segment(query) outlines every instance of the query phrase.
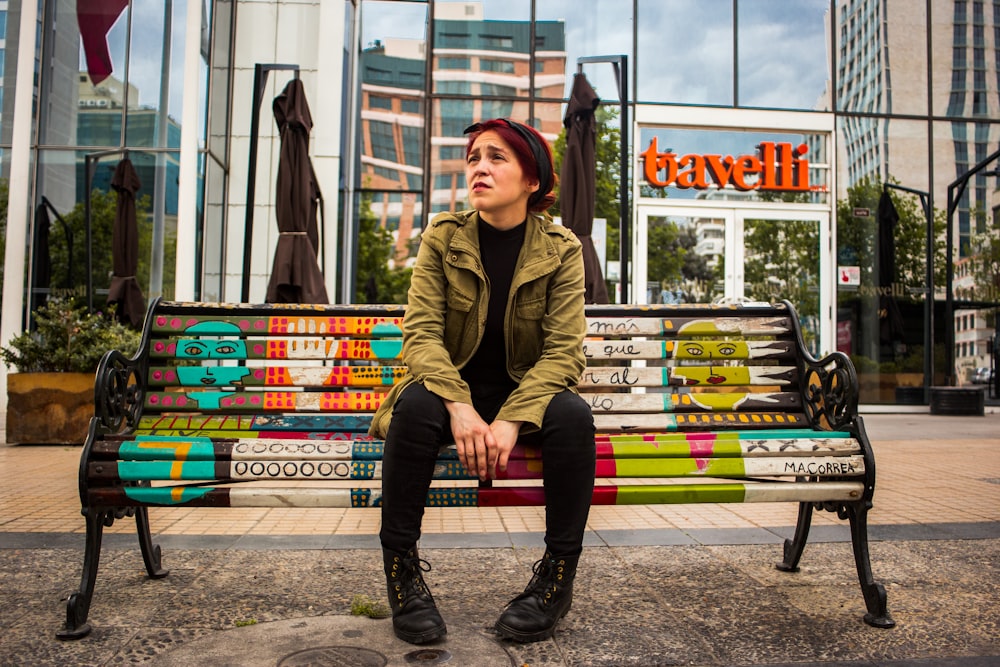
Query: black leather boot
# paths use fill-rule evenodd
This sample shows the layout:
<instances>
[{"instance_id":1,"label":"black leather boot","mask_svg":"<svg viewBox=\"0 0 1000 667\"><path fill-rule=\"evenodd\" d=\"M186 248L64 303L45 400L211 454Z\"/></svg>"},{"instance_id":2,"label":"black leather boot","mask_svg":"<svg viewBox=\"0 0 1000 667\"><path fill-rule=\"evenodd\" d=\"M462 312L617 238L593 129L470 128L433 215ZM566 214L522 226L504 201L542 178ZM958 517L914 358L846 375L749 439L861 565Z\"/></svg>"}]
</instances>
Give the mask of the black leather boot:
<instances>
[{"instance_id":1,"label":"black leather boot","mask_svg":"<svg viewBox=\"0 0 1000 667\"><path fill-rule=\"evenodd\" d=\"M384 568L387 580L387 589L392 615L393 630L398 638L413 644L421 644L435 640L445 635L447 631L445 624L423 579L422 572L430 570L430 564L418 557L416 546L403 553L383 548Z\"/></svg>"},{"instance_id":2,"label":"black leather boot","mask_svg":"<svg viewBox=\"0 0 1000 667\"><path fill-rule=\"evenodd\" d=\"M559 620L567 613L571 606L574 580L579 556L565 557L554 557L547 551L542 559L534 564L532 578L523 593L511 601L506 607L495 625L495 629L500 637L524 643L538 641L551 637Z\"/></svg>"}]
</instances>

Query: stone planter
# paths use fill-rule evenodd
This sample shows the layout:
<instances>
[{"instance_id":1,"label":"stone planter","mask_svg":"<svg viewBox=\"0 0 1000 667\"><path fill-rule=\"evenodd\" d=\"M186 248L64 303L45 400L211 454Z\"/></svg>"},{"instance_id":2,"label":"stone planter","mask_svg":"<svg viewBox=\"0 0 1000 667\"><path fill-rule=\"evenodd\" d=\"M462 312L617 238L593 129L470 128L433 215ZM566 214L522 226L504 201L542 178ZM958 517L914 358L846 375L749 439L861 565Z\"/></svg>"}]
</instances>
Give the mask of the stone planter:
<instances>
[{"instance_id":1,"label":"stone planter","mask_svg":"<svg viewBox=\"0 0 1000 667\"><path fill-rule=\"evenodd\" d=\"M7 375L8 404L6 418L6 444L83 444L87 436L90 419L94 416L94 373L11 373Z\"/></svg>"}]
</instances>

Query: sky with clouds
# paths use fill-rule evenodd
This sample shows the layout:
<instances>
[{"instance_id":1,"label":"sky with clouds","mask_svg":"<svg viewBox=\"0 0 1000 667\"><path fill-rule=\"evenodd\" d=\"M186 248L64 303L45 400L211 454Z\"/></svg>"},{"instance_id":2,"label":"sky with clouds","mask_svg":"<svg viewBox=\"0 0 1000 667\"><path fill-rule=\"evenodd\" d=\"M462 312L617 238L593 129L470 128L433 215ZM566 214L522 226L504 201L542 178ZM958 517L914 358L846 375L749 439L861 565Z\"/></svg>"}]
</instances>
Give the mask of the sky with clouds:
<instances>
[{"instance_id":1,"label":"sky with clouds","mask_svg":"<svg viewBox=\"0 0 1000 667\"><path fill-rule=\"evenodd\" d=\"M637 29L627 0L538 0L537 20L565 22L567 61L567 93L577 57L622 54L638 61L638 91L630 91L630 98L656 102L732 105L734 99L732 30L735 21L739 34L739 104L743 106L813 109L822 94L828 77L826 12L830 9L828 0L741 0L734 18L732 0L637 0L639 21ZM390 37L426 40L427 4L365 0L362 5L362 43ZM529 0L486 0L483 4L484 20L529 20ZM588 63L584 71L601 96L609 100L618 98L612 67ZM632 54L633 30L638 34L639 54Z\"/></svg>"}]
</instances>

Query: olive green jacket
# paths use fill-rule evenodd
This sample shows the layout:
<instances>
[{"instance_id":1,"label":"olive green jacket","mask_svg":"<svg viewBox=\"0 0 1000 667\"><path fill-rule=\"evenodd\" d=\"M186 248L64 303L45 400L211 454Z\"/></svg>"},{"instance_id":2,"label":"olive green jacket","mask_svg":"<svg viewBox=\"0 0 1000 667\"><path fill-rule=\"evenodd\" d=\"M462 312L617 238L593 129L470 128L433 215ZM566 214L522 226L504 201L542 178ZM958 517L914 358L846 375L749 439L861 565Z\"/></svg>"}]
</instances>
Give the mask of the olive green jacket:
<instances>
[{"instance_id":1,"label":"olive green jacket","mask_svg":"<svg viewBox=\"0 0 1000 667\"><path fill-rule=\"evenodd\" d=\"M506 309L505 324L508 373L518 384L501 409L496 419L523 422L522 431L538 430L551 398L564 389L574 390L586 365L582 345L586 329L584 305L584 269L581 244L572 232L542 217L529 213L523 246L518 258ZM389 393L373 418L370 434L385 438L396 398L403 388L415 380L443 399L472 404L469 387L458 371L469 362L483 337L490 289L480 259L477 211L438 214L424 232L411 280L407 310L404 316L402 358L409 372Z\"/></svg>"}]
</instances>

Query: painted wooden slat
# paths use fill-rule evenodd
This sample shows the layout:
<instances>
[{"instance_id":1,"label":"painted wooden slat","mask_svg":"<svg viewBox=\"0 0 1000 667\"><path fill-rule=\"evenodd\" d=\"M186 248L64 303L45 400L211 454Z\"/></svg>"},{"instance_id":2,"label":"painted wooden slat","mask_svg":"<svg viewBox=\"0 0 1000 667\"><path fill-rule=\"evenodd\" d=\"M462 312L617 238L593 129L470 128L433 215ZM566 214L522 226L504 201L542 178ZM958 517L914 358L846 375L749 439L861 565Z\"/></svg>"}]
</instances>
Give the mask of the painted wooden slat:
<instances>
[{"instance_id":1,"label":"painted wooden slat","mask_svg":"<svg viewBox=\"0 0 1000 667\"><path fill-rule=\"evenodd\" d=\"M740 392L714 393L702 393L582 393L581 396L586 400L594 414L605 413L638 412L721 412L773 410L801 410L801 399L798 393L786 392Z\"/></svg>"},{"instance_id":2,"label":"painted wooden slat","mask_svg":"<svg viewBox=\"0 0 1000 667\"><path fill-rule=\"evenodd\" d=\"M321 367L267 366L199 366L155 366L150 368L148 375L148 385L152 387L178 386L205 387L213 386L272 387L390 387L407 372L404 366L325 366Z\"/></svg>"},{"instance_id":3,"label":"painted wooden slat","mask_svg":"<svg viewBox=\"0 0 1000 667\"><path fill-rule=\"evenodd\" d=\"M188 461L255 460L278 460L287 459L317 461L346 460L366 461L382 459L383 441L372 438L343 440L267 439L215 439L208 437L190 437L146 436L140 435L131 440L117 442L98 441L93 444L93 454L95 458L112 458L137 461L170 460Z\"/></svg>"},{"instance_id":4,"label":"painted wooden slat","mask_svg":"<svg viewBox=\"0 0 1000 667\"><path fill-rule=\"evenodd\" d=\"M606 432L653 431L676 431L680 428L687 429L708 429L802 428L810 426L805 414L793 413L763 412L747 412L745 413L719 413L603 414L599 413L594 415L595 425L598 431Z\"/></svg>"},{"instance_id":5,"label":"painted wooden slat","mask_svg":"<svg viewBox=\"0 0 1000 667\"><path fill-rule=\"evenodd\" d=\"M381 506L381 490L377 488L353 488L313 487L293 488L255 487L220 488L196 486L180 487L107 487L88 490L87 499L92 506L124 506L147 505L161 506L290 507L340 508ZM592 505L669 504L750 502L795 502L856 501L864 495L863 482L831 481L822 483L802 482L778 482L710 484L618 485L595 487ZM526 487L497 487L480 489L468 487L431 489L426 505L434 507L462 507L537 506L544 505L544 490L539 486Z\"/></svg>"},{"instance_id":6,"label":"painted wooden slat","mask_svg":"<svg viewBox=\"0 0 1000 667\"><path fill-rule=\"evenodd\" d=\"M644 459L636 458L614 459L599 459L596 471L597 477L614 478L720 477L724 478L806 476L842 477L864 475L864 462L861 456L843 457L807 457L730 458Z\"/></svg>"},{"instance_id":7,"label":"painted wooden slat","mask_svg":"<svg viewBox=\"0 0 1000 667\"><path fill-rule=\"evenodd\" d=\"M146 392L145 405L151 409L167 411L274 412L363 412L376 410L385 396L385 392L370 391L340 392L258 391L241 391L190 390L183 392Z\"/></svg>"},{"instance_id":8,"label":"painted wooden slat","mask_svg":"<svg viewBox=\"0 0 1000 667\"><path fill-rule=\"evenodd\" d=\"M269 337L265 338L194 338L156 339L151 342L149 350L151 359L175 359L198 360L210 359L243 360L384 360L399 359L402 347L402 338L354 339L320 338L316 337L300 338Z\"/></svg>"},{"instance_id":9,"label":"painted wooden slat","mask_svg":"<svg viewBox=\"0 0 1000 667\"><path fill-rule=\"evenodd\" d=\"M793 366L683 366L661 367L634 367L625 365L610 367L590 366L584 372L578 386L582 389L594 387L611 387L620 388L674 386L751 386L755 385L786 386L796 381L798 371Z\"/></svg>"},{"instance_id":10,"label":"painted wooden slat","mask_svg":"<svg viewBox=\"0 0 1000 667\"><path fill-rule=\"evenodd\" d=\"M657 340L611 339L605 340L585 339L583 346L585 355L589 361L598 360L642 360L665 359L690 360L718 364L724 361L758 359L794 359L794 345L793 341L775 340L771 341L741 340L722 341L708 340Z\"/></svg>"},{"instance_id":11,"label":"painted wooden slat","mask_svg":"<svg viewBox=\"0 0 1000 667\"><path fill-rule=\"evenodd\" d=\"M611 317L589 316L587 320L587 335L604 337L627 336L695 335L704 336L761 335L783 335L792 333L794 329L788 317L751 317L747 316L735 317L653 317L647 316L625 317Z\"/></svg>"},{"instance_id":12,"label":"painted wooden slat","mask_svg":"<svg viewBox=\"0 0 1000 667\"><path fill-rule=\"evenodd\" d=\"M349 414L304 414L292 415L286 414L264 415L257 414L237 415L230 414L210 415L148 415L140 418L137 431L147 434L170 435L203 435L211 437L214 433L242 433L241 437L251 437L258 434L280 432L280 437L307 437L311 439L341 439L343 432L367 432L373 415L369 413ZM304 435L292 435L287 432L296 432Z\"/></svg>"},{"instance_id":13,"label":"painted wooden slat","mask_svg":"<svg viewBox=\"0 0 1000 667\"><path fill-rule=\"evenodd\" d=\"M857 440L846 433L831 438L789 429L783 437L780 432L723 432L652 434L647 438L630 435L613 435L597 440L597 458L642 458L665 457L681 458L692 457L725 457L808 456L820 454L843 455L861 452L861 447ZM755 437L766 433L768 437Z\"/></svg>"},{"instance_id":14,"label":"painted wooden slat","mask_svg":"<svg viewBox=\"0 0 1000 667\"><path fill-rule=\"evenodd\" d=\"M128 461L228 461L232 460L361 461L381 460L384 442L376 438L330 440L282 439L263 438L251 439L215 439L207 437L139 436L129 440L98 440L91 445L94 459L118 459ZM595 438L597 459L654 458L697 458L840 455L860 453L860 444L847 433L831 433L829 437L818 437L814 431L762 431L755 432L600 435ZM510 460L539 460L542 454L538 448L518 445L511 451ZM453 460L458 457L453 444L440 449L439 458Z\"/></svg>"},{"instance_id":15,"label":"painted wooden slat","mask_svg":"<svg viewBox=\"0 0 1000 667\"><path fill-rule=\"evenodd\" d=\"M381 480L381 464L379 460L243 459L224 461L175 460L129 460L91 462L88 474L92 480L125 481L195 481L202 480L229 481L279 480L329 481L334 480ZM597 459L596 476L600 478L643 478L718 477L725 478L803 476L852 477L864 474L864 462L861 456L815 456L811 457L727 458L643 458ZM496 480L541 479L542 465L540 460L510 460L506 471L497 471ZM457 459L439 460L434 467L433 480L470 480L474 479Z\"/></svg>"},{"instance_id":16,"label":"painted wooden slat","mask_svg":"<svg viewBox=\"0 0 1000 667\"><path fill-rule=\"evenodd\" d=\"M243 314L231 314L224 305L209 312L178 315L158 314L153 317L152 328L153 334L187 334L205 336L224 336L238 334L263 335L280 334L371 336L401 336L402 317L360 317L354 316L342 317L317 315L306 312L287 312L266 316L247 316Z\"/></svg>"}]
</instances>

